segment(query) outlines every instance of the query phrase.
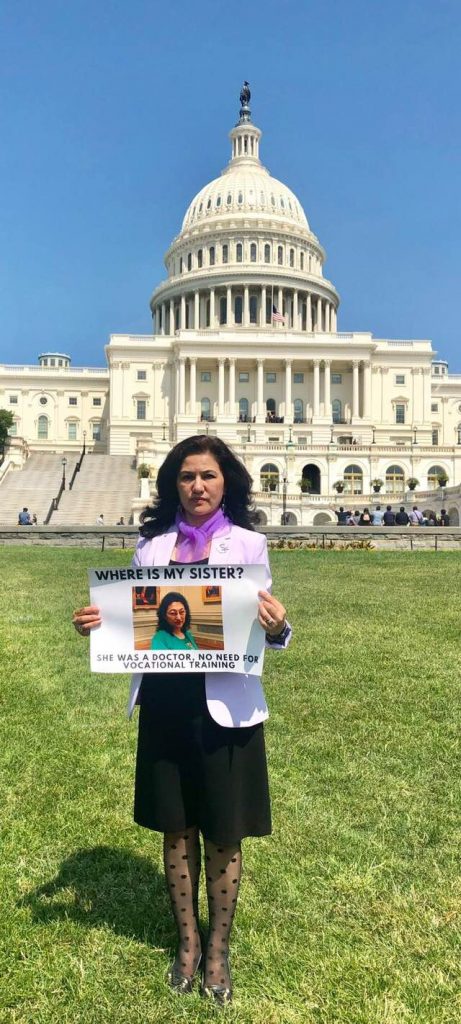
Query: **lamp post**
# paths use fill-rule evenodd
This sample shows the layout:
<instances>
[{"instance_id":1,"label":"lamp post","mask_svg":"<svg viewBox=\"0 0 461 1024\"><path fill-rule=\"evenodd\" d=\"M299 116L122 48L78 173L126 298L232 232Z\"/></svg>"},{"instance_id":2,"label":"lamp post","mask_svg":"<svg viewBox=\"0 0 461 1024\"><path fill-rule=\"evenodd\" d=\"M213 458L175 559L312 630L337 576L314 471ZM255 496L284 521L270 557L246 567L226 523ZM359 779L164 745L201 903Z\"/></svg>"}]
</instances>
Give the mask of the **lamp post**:
<instances>
[{"instance_id":1,"label":"lamp post","mask_svg":"<svg viewBox=\"0 0 461 1024\"><path fill-rule=\"evenodd\" d=\"M167 423L163 422L162 427L162 432L163 430L162 436L162 440L165 441L166 439L166 424Z\"/></svg>"},{"instance_id":2,"label":"lamp post","mask_svg":"<svg viewBox=\"0 0 461 1024\"><path fill-rule=\"evenodd\" d=\"M413 444L416 445L417 445L417 429L415 426L413 429Z\"/></svg>"},{"instance_id":3,"label":"lamp post","mask_svg":"<svg viewBox=\"0 0 461 1024\"><path fill-rule=\"evenodd\" d=\"M65 490L66 482L66 478L65 474L67 462L67 458L63 456L62 461L62 489Z\"/></svg>"},{"instance_id":4,"label":"lamp post","mask_svg":"<svg viewBox=\"0 0 461 1024\"><path fill-rule=\"evenodd\" d=\"M372 444L374 445L376 442L375 437L376 431L376 427L374 426L372 426Z\"/></svg>"},{"instance_id":5,"label":"lamp post","mask_svg":"<svg viewBox=\"0 0 461 1024\"><path fill-rule=\"evenodd\" d=\"M330 444L334 444L334 430L333 426L331 426L330 431Z\"/></svg>"},{"instance_id":6,"label":"lamp post","mask_svg":"<svg viewBox=\"0 0 461 1024\"><path fill-rule=\"evenodd\" d=\"M282 510L281 525L285 526L286 524L287 513L286 509L287 501L287 478L285 474L282 481Z\"/></svg>"},{"instance_id":7,"label":"lamp post","mask_svg":"<svg viewBox=\"0 0 461 1024\"><path fill-rule=\"evenodd\" d=\"M250 424L248 424L247 429L247 442L251 442L251 429Z\"/></svg>"},{"instance_id":8,"label":"lamp post","mask_svg":"<svg viewBox=\"0 0 461 1024\"><path fill-rule=\"evenodd\" d=\"M84 456L86 452L86 438L87 432L85 429L83 432L83 448L82 452Z\"/></svg>"}]
</instances>

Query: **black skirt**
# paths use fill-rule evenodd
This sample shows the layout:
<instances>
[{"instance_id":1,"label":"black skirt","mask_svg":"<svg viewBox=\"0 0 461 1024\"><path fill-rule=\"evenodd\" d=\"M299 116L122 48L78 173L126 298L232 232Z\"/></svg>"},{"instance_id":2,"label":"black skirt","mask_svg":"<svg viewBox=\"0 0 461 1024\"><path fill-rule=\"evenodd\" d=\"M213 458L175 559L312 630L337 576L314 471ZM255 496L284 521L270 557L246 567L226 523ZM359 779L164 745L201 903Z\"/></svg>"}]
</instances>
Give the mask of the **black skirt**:
<instances>
[{"instance_id":1,"label":"black skirt","mask_svg":"<svg viewBox=\"0 0 461 1024\"><path fill-rule=\"evenodd\" d=\"M204 674L173 675L148 674L143 676L140 694L139 731L136 770L134 819L139 825L161 832L178 832L197 825L204 837L217 844L232 845L246 836L268 835L271 831L270 805L263 724L241 728L222 727L211 717L206 703Z\"/></svg>"}]
</instances>

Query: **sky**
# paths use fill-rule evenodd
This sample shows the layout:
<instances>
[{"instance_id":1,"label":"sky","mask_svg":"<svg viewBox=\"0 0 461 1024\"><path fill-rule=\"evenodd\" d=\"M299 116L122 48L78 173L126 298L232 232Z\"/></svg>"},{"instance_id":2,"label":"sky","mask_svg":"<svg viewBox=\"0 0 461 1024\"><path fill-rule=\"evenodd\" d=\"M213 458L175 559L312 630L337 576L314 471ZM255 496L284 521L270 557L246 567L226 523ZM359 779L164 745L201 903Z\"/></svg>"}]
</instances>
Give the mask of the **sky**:
<instances>
[{"instance_id":1,"label":"sky","mask_svg":"<svg viewBox=\"0 0 461 1024\"><path fill-rule=\"evenodd\" d=\"M163 257L194 195L225 168L231 154L228 133L238 119L240 86L245 78L251 83L253 121L263 130L260 157L272 174L294 190L327 254L324 274L340 292L339 331L370 331L378 338L431 339L439 358L448 359L450 372L461 372L459 292L461 279L460 146L460 100L461 5L459 0L256 0L238 4L216 0L149 0L0 0L0 261L0 362L35 364L40 351L64 351L76 365L105 365L104 348L111 333L151 333L150 295L165 275Z\"/></svg>"}]
</instances>

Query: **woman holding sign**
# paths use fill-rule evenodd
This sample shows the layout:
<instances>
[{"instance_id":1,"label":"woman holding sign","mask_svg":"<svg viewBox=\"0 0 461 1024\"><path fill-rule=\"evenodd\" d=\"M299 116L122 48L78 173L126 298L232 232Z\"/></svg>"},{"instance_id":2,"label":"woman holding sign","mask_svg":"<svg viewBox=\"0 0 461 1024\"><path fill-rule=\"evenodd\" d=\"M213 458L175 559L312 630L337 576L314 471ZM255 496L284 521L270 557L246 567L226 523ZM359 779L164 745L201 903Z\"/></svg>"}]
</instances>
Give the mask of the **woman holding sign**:
<instances>
[{"instance_id":1,"label":"woman holding sign","mask_svg":"<svg viewBox=\"0 0 461 1024\"><path fill-rule=\"evenodd\" d=\"M130 698L130 714L137 702L140 709L135 795L135 822L164 834L165 875L178 932L178 951L168 976L171 987L180 994L190 992L199 968L202 964L202 993L222 1006L233 998L228 959L230 934L237 902L242 863L241 840L245 837L271 834L271 819L263 727L268 712L260 679L255 675L216 673L134 675ZM282 604L270 593L271 581L265 536L255 532L251 500L251 479L245 467L220 439L203 434L184 439L171 450L158 472L156 502L142 514L141 535L132 564L136 566L160 566L189 563L216 565L263 565L266 570L266 588L259 593L258 620L265 631L267 645L277 649L286 647L292 634ZM200 832L203 836L209 925L206 947L202 948L198 915L198 896L201 865ZM98 609L92 606L74 613L74 626L85 635L101 622Z\"/></svg>"}]
</instances>

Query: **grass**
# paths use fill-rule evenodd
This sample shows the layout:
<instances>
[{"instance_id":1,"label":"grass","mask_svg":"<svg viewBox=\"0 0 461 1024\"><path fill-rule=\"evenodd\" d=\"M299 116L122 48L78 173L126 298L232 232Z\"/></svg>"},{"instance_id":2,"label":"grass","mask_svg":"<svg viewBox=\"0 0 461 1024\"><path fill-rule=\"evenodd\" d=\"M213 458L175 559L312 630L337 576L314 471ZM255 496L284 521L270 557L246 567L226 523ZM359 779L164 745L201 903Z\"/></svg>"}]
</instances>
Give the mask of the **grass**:
<instances>
[{"instance_id":1,"label":"grass","mask_svg":"<svg viewBox=\"0 0 461 1024\"><path fill-rule=\"evenodd\" d=\"M274 836L244 843L244 876L232 945L235 1001L220 1017L240 1024L456 1024L461 1020L460 949L461 884L459 858L460 824L460 562L457 553L273 552L275 591L287 604L296 634L286 653L268 652L264 682L271 709L267 738L273 800ZM163 888L160 837L135 826L131 821L132 783L136 727L126 721L127 678L89 675L88 648L69 625L71 609L86 599L86 567L128 564L125 552L10 547L2 548L2 705L0 746L2 850L0 861L0 1024L160 1024L215 1021L219 1012L195 996L180 1000L169 993L164 976L174 948L174 932Z\"/></svg>"}]
</instances>

